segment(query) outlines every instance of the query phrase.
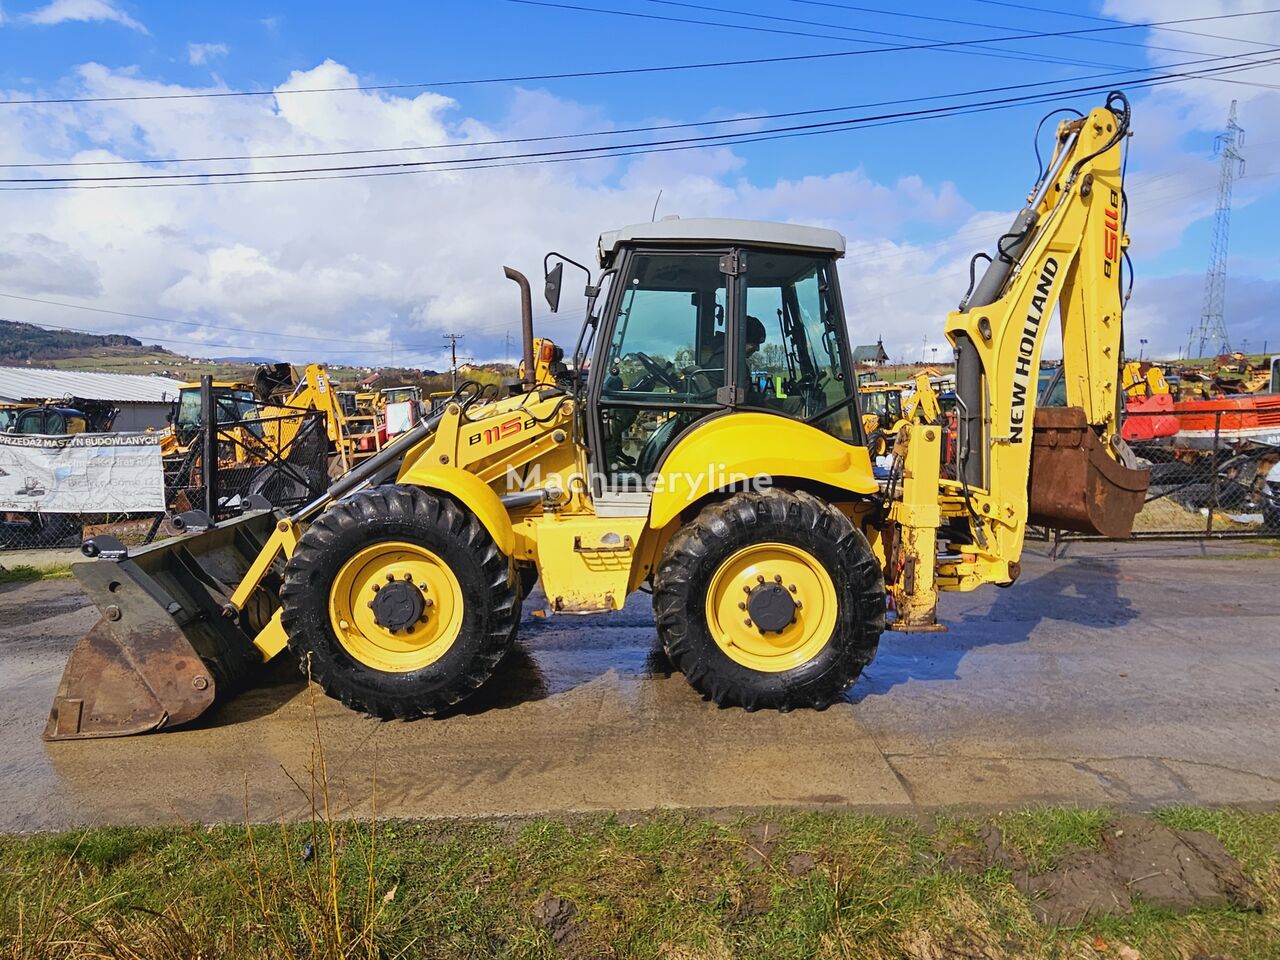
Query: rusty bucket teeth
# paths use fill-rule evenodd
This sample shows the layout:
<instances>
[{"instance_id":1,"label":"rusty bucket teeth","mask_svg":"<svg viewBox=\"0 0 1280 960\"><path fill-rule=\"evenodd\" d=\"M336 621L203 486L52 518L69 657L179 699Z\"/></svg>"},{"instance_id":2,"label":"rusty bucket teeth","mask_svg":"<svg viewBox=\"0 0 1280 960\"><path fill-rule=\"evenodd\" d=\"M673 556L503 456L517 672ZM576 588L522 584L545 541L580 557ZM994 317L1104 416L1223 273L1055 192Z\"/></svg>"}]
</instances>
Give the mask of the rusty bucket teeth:
<instances>
[{"instance_id":1,"label":"rusty bucket teeth","mask_svg":"<svg viewBox=\"0 0 1280 960\"><path fill-rule=\"evenodd\" d=\"M1110 457L1080 407L1040 408L1035 413L1030 484L1030 522L1054 528L1124 540L1131 535L1134 520L1143 505L1150 478L1149 470L1125 467Z\"/></svg>"}]
</instances>

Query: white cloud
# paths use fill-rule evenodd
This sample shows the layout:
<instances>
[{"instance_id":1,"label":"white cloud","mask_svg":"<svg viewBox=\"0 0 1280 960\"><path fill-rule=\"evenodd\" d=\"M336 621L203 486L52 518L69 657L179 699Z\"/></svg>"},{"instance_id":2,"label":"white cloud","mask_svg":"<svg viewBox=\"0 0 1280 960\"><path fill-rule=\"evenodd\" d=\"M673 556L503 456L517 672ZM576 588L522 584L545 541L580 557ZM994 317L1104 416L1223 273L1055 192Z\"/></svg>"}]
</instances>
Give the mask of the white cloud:
<instances>
[{"instance_id":1,"label":"white cloud","mask_svg":"<svg viewBox=\"0 0 1280 960\"><path fill-rule=\"evenodd\" d=\"M114 22L133 30L143 33L147 33L146 27L122 10L111 0L52 0L48 4L24 15L22 19L32 23L44 25L54 25L71 21L89 22L94 21Z\"/></svg>"},{"instance_id":2,"label":"white cloud","mask_svg":"<svg viewBox=\"0 0 1280 960\"><path fill-rule=\"evenodd\" d=\"M224 57L229 53L226 43L214 42L212 43L188 43L188 60L191 65L203 65L216 58Z\"/></svg>"},{"instance_id":3,"label":"white cloud","mask_svg":"<svg viewBox=\"0 0 1280 960\"><path fill-rule=\"evenodd\" d=\"M659 188L662 214L762 217L832 226L849 237L849 255L841 267L852 340L871 343L880 334L894 357L946 356L943 321L965 291L968 257L1006 229L1025 183L1006 190L1009 210L976 210L954 183L925 181L906 168L893 182L879 182L860 168L760 182L731 147L707 150L541 166L311 182L152 189L14 193L0 237L0 290L90 297L91 306L225 324L241 332L141 323L125 330L115 318L76 314L76 325L158 338L199 339L293 360L334 359L441 364L440 333L465 330L467 352L481 359L503 356L507 332L518 335L518 300L499 268L507 263L534 274L550 248L590 263L599 231L649 218ZM514 90L506 117L488 124L466 114L453 99L430 91L411 96L355 91L340 94L24 106L0 113L0 136L17 162L298 153L419 145L438 149L357 157L259 161L244 166L256 170L467 156L496 151L462 147L467 142L607 128L611 121L598 107L531 90ZM1140 278L1132 315L1146 337L1159 327L1170 344L1185 333L1184 314L1199 307L1149 278L1142 259L1175 243L1188 224L1212 211L1213 191L1186 198L1212 180L1212 160L1181 147L1190 107L1151 97L1141 103L1131 177L1132 231ZM86 64L75 77L85 96L135 96L190 92L190 88L151 81L133 71ZM360 79L339 62L291 74L277 89L355 86ZM564 313L538 322L543 333L572 344L580 318L566 296ZM24 305L17 318L65 324L65 313ZM930 244L904 241L918 225L947 240ZM350 347L288 337L347 337Z\"/></svg>"}]
</instances>

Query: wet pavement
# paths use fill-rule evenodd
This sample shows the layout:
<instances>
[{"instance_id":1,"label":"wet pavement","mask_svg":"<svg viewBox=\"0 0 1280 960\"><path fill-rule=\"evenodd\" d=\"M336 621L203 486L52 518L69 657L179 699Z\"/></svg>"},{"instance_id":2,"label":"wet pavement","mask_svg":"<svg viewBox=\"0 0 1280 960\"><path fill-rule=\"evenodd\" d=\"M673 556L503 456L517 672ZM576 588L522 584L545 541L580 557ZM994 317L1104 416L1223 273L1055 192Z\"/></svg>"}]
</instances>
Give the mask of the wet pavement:
<instances>
[{"instance_id":1,"label":"wet pavement","mask_svg":"<svg viewBox=\"0 0 1280 960\"><path fill-rule=\"evenodd\" d=\"M115 740L46 744L39 738L67 651L96 618L72 580L0 586L0 831L55 829L80 824L264 820L304 816L326 796L337 812L386 816L473 816L666 807L836 806L905 811L916 808L1004 809L1040 803L1141 807L1174 803L1274 806L1280 794L1280 555L1255 543L1073 546L1055 563L1033 546L1016 587L943 597L949 634L885 635L878 657L844 702L824 712L748 713L707 704L657 654L647 595L637 595L621 613L605 617L524 618L519 649L461 713L443 720L383 723L357 716L280 669L272 682L215 708L195 728Z\"/></svg>"}]
</instances>

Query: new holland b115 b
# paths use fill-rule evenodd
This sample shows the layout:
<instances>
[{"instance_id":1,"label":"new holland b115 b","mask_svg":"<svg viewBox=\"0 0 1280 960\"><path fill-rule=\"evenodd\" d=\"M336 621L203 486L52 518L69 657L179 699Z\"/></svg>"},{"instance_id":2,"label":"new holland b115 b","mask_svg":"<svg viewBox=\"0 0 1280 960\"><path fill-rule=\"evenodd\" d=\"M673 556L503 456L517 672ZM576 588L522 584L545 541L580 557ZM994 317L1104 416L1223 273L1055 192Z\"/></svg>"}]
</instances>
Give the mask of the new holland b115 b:
<instances>
[{"instance_id":1,"label":"new holland b115 b","mask_svg":"<svg viewBox=\"0 0 1280 960\"><path fill-rule=\"evenodd\" d=\"M586 318L569 364L554 343L533 337L530 285L509 268L522 293L523 379L503 397L465 386L437 413L344 477L326 495L288 515L259 511L130 554L112 543L89 544L102 556L75 569L102 616L69 660L45 734L52 739L121 735L182 725L252 680L261 664L288 649L323 690L355 709L383 718L441 715L489 680L516 638L521 605L538 581L549 613L608 613L644 584L651 588L657 635L674 665L711 701L748 708L824 707L843 694L874 655L891 606L891 630L936 630L937 593L1015 582L1028 522L1125 537L1142 502L1148 475L1132 463L1119 433L1124 234L1123 150L1129 131L1129 103L1116 93L1102 107L1058 126L1053 160L944 331L955 348L958 418L954 462L943 465L945 424L923 412L897 431L891 476L877 479L865 447L837 268L845 240L832 230L748 221L672 219L614 230L599 237L599 273L549 254L548 303L557 309L566 266L586 271ZM1035 388L1041 352L1055 309L1060 319L1068 406L1037 411Z\"/></svg>"}]
</instances>

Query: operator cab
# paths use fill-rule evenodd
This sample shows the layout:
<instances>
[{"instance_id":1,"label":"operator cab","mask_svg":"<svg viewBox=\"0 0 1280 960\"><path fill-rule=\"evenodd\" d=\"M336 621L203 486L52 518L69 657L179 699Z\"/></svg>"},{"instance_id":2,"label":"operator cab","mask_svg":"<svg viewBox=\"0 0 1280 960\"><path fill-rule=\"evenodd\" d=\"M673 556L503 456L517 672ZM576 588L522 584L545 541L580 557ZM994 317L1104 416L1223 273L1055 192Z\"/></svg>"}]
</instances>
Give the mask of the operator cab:
<instances>
[{"instance_id":1,"label":"operator cab","mask_svg":"<svg viewBox=\"0 0 1280 960\"><path fill-rule=\"evenodd\" d=\"M241 424L257 417L257 404L252 390L242 386L215 383L212 388L217 422L225 425ZM179 443L184 447L189 444L199 435L202 425L201 402L201 390L199 385L181 387L173 416L174 433ZM261 436L261 425L255 423L248 426L257 435Z\"/></svg>"},{"instance_id":2,"label":"operator cab","mask_svg":"<svg viewBox=\"0 0 1280 960\"><path fill-rule=\"evenodd\" d=\"M7 431L12 433L49 436L72 435L88 432L88 423L85 414L78 410L50 405L42 405L22 410L15 415Z\"/></svg>"},{"instance_id":3,"label":"operator cab","mask_svg":"<svg viewBox=\"0 0 1280 960\"><path fill-rule=\"evenodd\" d=\"M601 235L598 256L610 284L591 363L588 409L595 412L587 425L596 469L607 489L648 490L663 459L683 433L703 421L732 410L762 412L806 422L852 445L863 443L836 266L846 246L838 232L794 225L719 219L670 219L623 228Z\"/></svg>"}]
</instances>

